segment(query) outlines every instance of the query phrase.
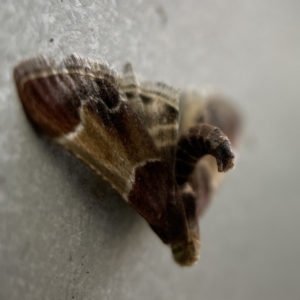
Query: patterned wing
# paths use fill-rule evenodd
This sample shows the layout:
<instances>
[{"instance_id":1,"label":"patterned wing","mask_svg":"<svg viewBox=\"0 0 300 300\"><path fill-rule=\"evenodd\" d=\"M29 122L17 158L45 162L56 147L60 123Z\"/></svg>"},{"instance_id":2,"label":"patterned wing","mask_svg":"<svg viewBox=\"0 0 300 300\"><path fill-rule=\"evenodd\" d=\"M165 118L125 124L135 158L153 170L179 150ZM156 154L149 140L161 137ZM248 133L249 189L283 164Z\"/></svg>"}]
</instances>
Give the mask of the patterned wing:
<instances>
[{"instance_id":1,"label":"patterned wing","mask_svg":"<svg viewBox=\"0 0 300 300\"><path fill-rule=\"evenodd\" d=\"M141 82L141 90L139 96L144 104L145 116L145 124L148 129L150 135L151 135L156 146L159 150L164 160L168 162L173 169L175 165L175 158L178 135L179 121L179 106L178 102L179 98L179 91L162 83Z\"/></svg>"},{"instance_id":2,"label":"patterned wing","mask_svg":"<svg viewBox=\"0 0 300 300\"><path fill-rule=\"evenodd\" d=\"M129 95L129 90L136 91L138 84L131 86L120 83L120 77L105 64L75 55L70 55L60 65L43 57L38 57L19 64L14 70L14 75L19 95L25 110L31 120L44 132L89 166L110 183L135 210L144 217L163 242L171 245L176 261L183 265L192 265L198 258L198 240L193 238L187 227L185 211L170 163L161 149L166 146L160 146L150 133L154 126L161 124L153 120L155 114L150 114L146 104L140 105L132 100L128 100L125 94ZM155 105L157 113L166 104L161 104L161 96L157 90L150 89L148 84L140 90L146 90L148 95L157 94L159 99ZM171 112L166 115L162 112L167 121L175 117ZM169 106L173 109L174 104L170 102ZM141 121L144 113L145 121ZM124 88L125 93L119 88Z\"/></svg>"}]
</instances>

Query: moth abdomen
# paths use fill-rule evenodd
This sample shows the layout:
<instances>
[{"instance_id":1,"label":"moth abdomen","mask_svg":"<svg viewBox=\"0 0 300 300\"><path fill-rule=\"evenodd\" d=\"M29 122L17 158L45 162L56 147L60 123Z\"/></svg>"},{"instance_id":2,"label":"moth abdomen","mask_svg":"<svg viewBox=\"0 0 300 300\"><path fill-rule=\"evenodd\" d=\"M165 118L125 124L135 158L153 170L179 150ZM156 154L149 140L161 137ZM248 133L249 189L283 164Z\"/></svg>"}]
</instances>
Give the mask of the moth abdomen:
<instances>
[{"instance_id":1,"label":"moth abdomen","mask_svg":"<svg viewBox=\"0 0 300 300\"><path fill-rule=\"evenodd\" d=\"M231 149L231 146L229 141L225 134L218 128L208 124L198 124L190 129L188 133L184 134L179 138L178 143L176 157L176 175L178 184L183 184L195 168L197 162L205 155L209 154L215 157L217 162L218 168L220 172L224 172L233 167L234 165L234 155Z\"/></svg>"}]
</instances>

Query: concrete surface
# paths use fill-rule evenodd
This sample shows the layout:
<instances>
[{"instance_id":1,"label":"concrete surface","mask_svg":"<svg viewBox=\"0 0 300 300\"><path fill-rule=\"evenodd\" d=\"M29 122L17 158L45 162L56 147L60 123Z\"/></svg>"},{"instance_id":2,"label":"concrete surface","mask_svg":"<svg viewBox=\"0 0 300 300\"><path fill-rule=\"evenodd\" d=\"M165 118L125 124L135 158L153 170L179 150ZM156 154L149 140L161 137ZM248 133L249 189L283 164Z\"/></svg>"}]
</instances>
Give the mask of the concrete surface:
<instances>
[{"instance_id":1,"label":"concrete surface","mask_svg":"<svg viewBox=\"0 0 300 300\"><path fill-rule=\"evenodd\" d=\"M116 1L68 0L0 0L0 21L0 256L0 300L71 299L101 299L125 300L146 299L257 300L295 300L300 298L299 181L299 160L300 58L300 1L236 0L221 1L213 0ZM194 268L182 269L173 263L169 249L162 244L145 223L104 181L66 152L35 132L25 116L16 94L12 78L12 69L20 60L40 54L51 55L59 59L73 52L89 57L106 60L118 71L127 60L131 60L136 71L148 80L161 80L176 87L213 85L219 87L234 98L245 115L246 125L244 144L237 167L230 175L201 224L203 246L200 263Z\"/></svg>"}]
</instances>

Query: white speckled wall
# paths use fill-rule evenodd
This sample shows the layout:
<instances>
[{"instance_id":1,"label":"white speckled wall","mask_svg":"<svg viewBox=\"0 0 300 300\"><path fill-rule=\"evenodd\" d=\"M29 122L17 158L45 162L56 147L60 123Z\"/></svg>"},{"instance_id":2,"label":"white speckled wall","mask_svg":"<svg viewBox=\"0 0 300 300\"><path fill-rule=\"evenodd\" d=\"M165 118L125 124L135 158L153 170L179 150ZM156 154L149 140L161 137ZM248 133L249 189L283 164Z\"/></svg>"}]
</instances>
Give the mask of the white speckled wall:
<instances>
[{"instance_id":1,"label":"white speckled wall","mask_svg":"<svg viewBox=\"0 0 300 300\"><path fill-rule=\"evenodd\" d=\"M300 107L300 33L300 1L237 0L219 1L215 0L111 1L81 0L1 0L0 19L0 271L0 300L76 299L85 300L146 300L150 299L175 300L298 300L300 293L299 185L300 171L299 113ZM195 267L182 269L173 262L170 250L159 241L142 218L123 202L116 192L93 172L63 150L35 132L27 119L19 102L12 79L12 69L20 60L40 54L54 56L59 59L72 52L107 61L118 71L127 60L132 62L137 73L147 80L161 80L176 87L213 85L219 87L234 98L244 113L246 126L243 150L235 170L231 172L201 225L203 247L199 264Z\"/></svg>"}]
</instances>

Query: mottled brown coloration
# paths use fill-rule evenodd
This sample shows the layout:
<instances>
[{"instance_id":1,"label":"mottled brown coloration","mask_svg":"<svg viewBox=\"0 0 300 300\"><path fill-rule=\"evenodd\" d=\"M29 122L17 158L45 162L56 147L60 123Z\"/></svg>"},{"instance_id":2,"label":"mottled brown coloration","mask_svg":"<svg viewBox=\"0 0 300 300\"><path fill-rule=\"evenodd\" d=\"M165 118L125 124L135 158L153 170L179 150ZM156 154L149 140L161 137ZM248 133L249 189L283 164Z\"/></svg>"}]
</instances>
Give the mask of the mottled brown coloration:
<instances>
[{"instance_id":1,"label":"mottled brown coloration","mask_svg":"<svg viewBox=\"0 0 300 300\"><path fill-rule=\"evenodd\" d=\"M197 125L200 116L193 117L193 126L188 132L184 132L184 121L181 126L181 135L178 140L179 112L178 91L161 83L140 82L133 72L131 64L126 64L122 75L118 75L105 64L70 54L60 65L41 56L19 64L13 71L20 99L28 116L39 128L93 169L113 186L119 193L139 214L143 216L162 241L171 246L174 258L181 265L193 265L199 258L200 243L198 223L198 216L207 202L205 197L209 192L214 175L197 166L201 157L207 153L215 155L220 171L225 171L232 166L233 157L228 139L219 129L207 124ZM208 118L214 120L221 120L214 108ZM188 115L183 111L182 120L189 120ZM175 175L175 160L177 173ZM202 207L200 199L204 200Z\"/></svg>"},{"instance_id":2,"label":"mottled brown coloration","mask_svg":"<svg viewBox=\"0 0 300 300\"><path fill-rule=\"evenodd\" d=\"M179 108L178 103L179 91L162 83L140 82L134 73L131 64L127 63L123 70L124 74L119 77L120 85L122 90L126 94L134 112L137 114L152 137L154 142L159 150L163 160L169 163L172 168L174 164L178 131Z\"/></svg>"}]
</instances>

